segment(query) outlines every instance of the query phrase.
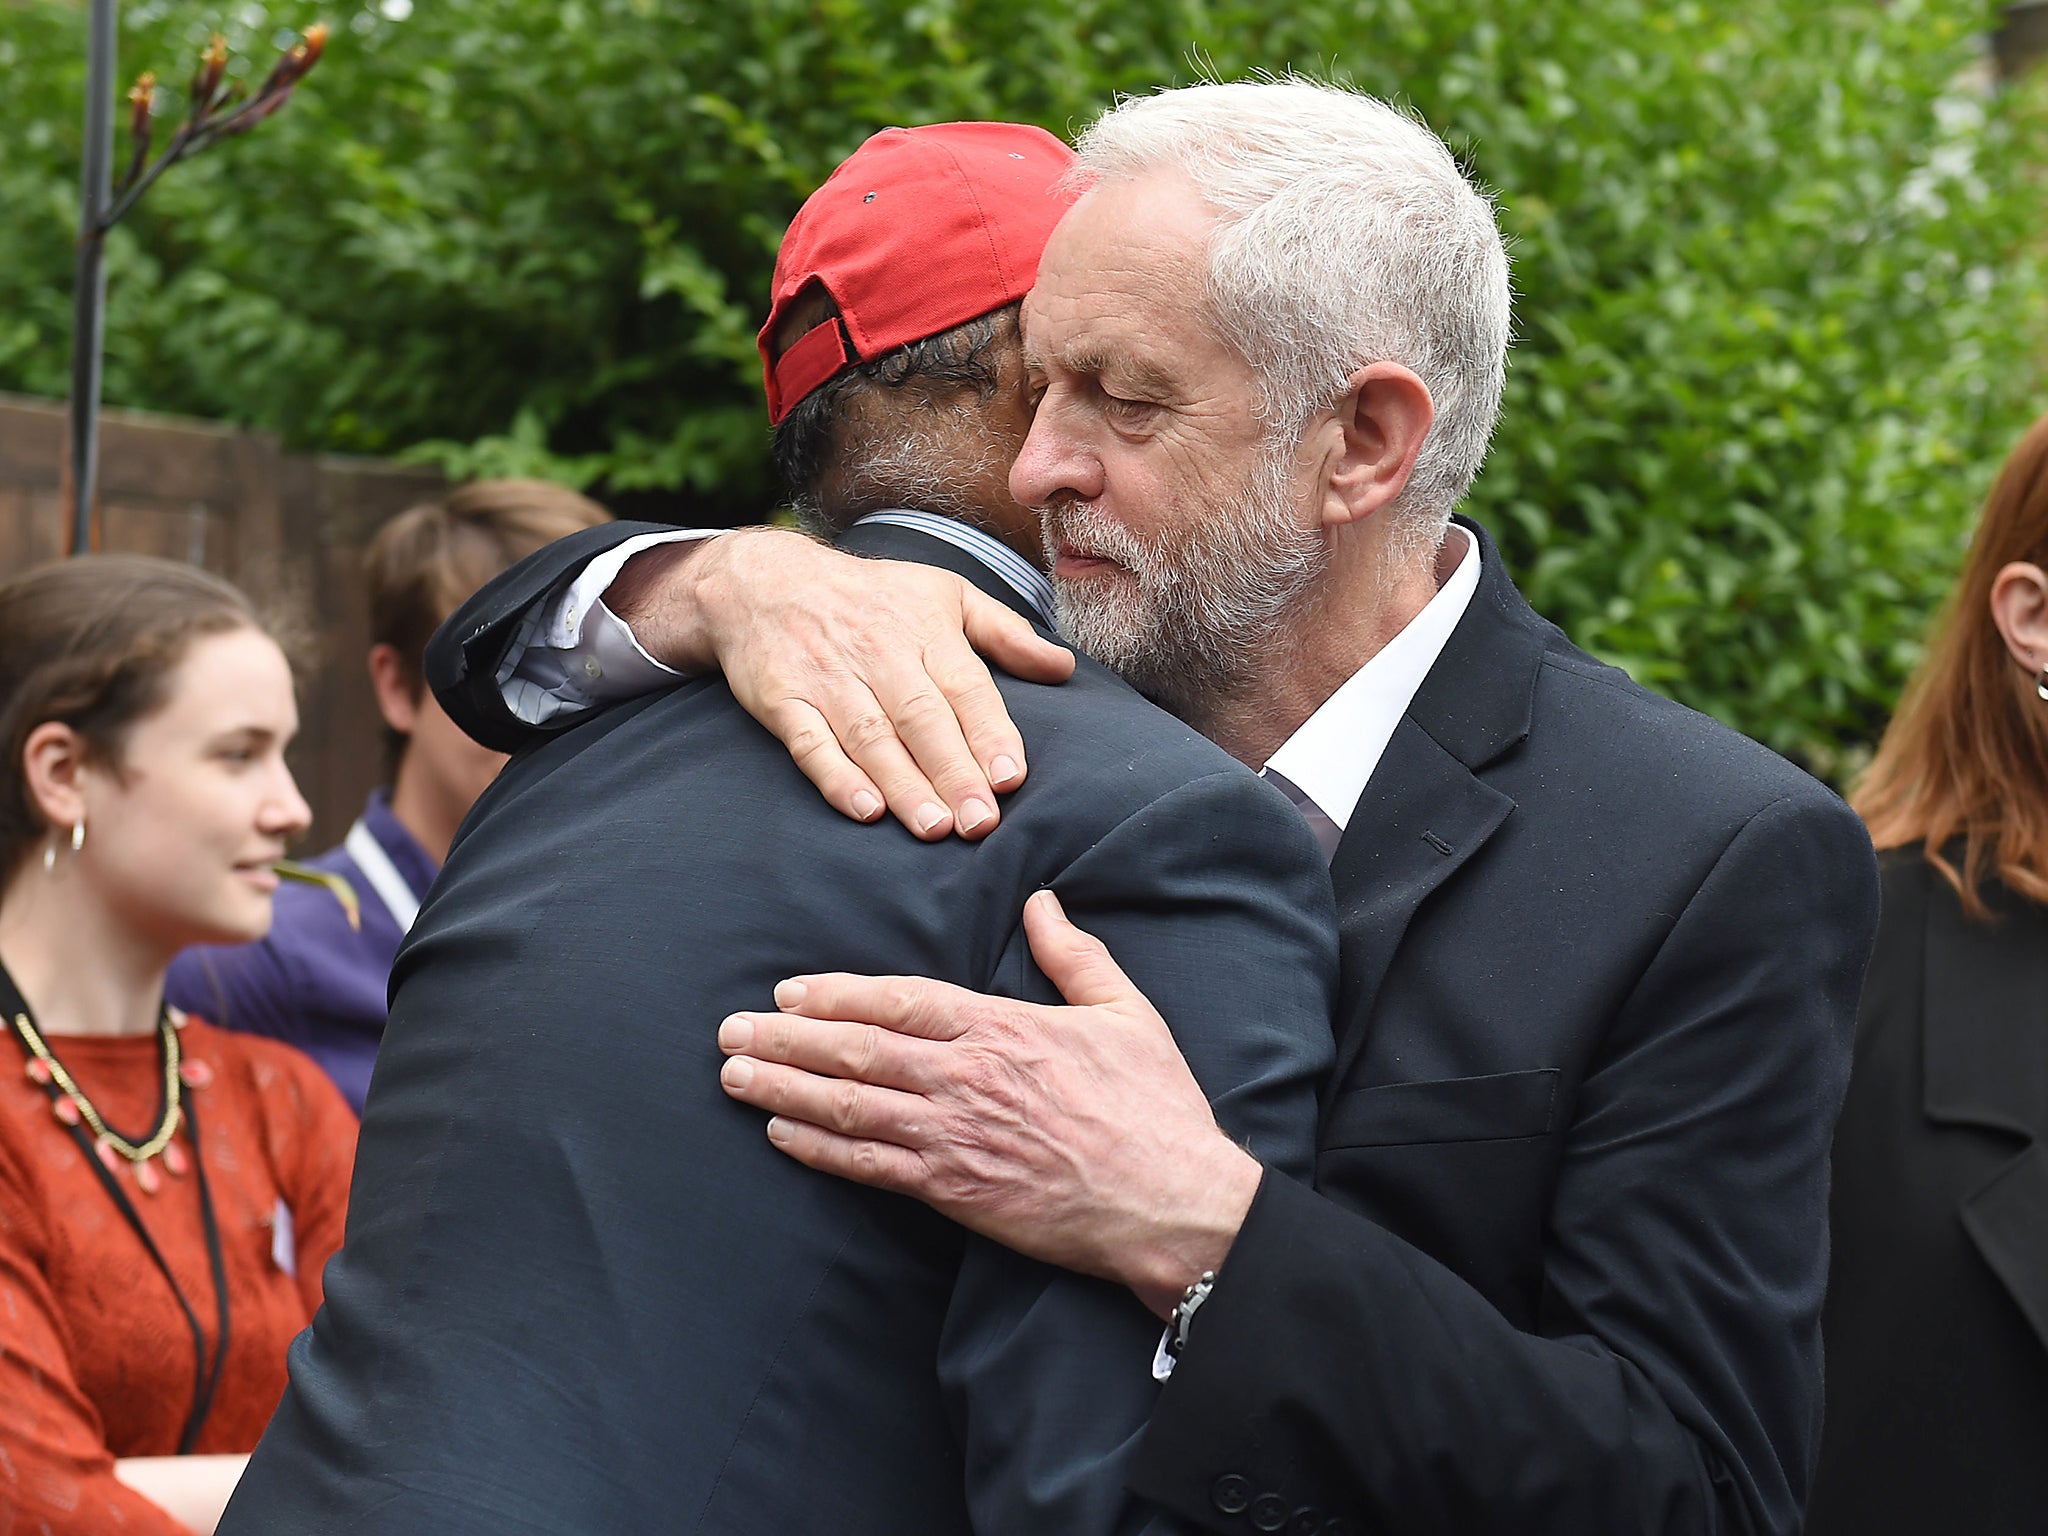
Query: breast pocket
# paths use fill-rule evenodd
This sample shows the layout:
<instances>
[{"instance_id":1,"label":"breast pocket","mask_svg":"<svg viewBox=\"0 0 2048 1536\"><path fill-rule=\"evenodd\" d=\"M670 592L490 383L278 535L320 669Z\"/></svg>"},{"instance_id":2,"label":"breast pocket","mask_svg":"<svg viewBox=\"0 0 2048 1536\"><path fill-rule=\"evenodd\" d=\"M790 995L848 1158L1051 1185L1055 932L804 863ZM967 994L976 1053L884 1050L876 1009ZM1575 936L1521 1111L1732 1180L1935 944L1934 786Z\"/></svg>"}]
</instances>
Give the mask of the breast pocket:
<instances>
[{"instance_id":1,"label":"breast pocket","mask_svg":"<svg viewBox=\"0 0 2048 1536\"><path fill-rule=\"evenodd\" d=\"M1508 1140L1549 1134L1560 1073L1555 1069L1540 1069L1475 1077L1399 1083L1347 1090L1336 1097L1325 1117L1320 1142L1325 1150L1350 1147L1391 1146L1446 1142Z\"/></svg>"},{"instance_id":2,"label":"breast pocket","mask_svg":"<svg viewBox=\"0 0 2048 1536\"><path fill-rule=\"evenodd\" d=\"M1558 1069L1541 1069L1476 1077L1400 1083L1354 1089L1339 1094L1326 1110L1319 1138L1316 1187L1337 1202L1365 1215L1459 1274L1518 1325L1528 1324L1540 1293L1542 1239L1555 1162L1556 1133L1563 1121Z\"/></svg>"}]
</instances>

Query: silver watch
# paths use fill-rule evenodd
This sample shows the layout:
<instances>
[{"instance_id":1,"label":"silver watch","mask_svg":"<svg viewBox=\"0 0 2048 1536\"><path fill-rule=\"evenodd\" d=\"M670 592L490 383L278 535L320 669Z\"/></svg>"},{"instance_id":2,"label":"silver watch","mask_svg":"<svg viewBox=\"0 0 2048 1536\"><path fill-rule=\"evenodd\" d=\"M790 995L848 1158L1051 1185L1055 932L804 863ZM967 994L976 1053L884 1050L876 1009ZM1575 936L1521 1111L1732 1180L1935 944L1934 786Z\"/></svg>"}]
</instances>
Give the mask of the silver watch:
<instances>
[{"instance_id":1,"label":"silver watch","mask_svg":"<svg viewBox=\"0 0 2048 1536\"><path fill-rule=\"evenodd\" d=\"M1169 1334L1165 1347L1168 1356L1177 1360L1186 1344L1194 1315L1209 1297L1215 1285L1216 1275L1214 1271L1205 1271L1186 1288L1170 1319Z\"/></svg>"}]
</instances>

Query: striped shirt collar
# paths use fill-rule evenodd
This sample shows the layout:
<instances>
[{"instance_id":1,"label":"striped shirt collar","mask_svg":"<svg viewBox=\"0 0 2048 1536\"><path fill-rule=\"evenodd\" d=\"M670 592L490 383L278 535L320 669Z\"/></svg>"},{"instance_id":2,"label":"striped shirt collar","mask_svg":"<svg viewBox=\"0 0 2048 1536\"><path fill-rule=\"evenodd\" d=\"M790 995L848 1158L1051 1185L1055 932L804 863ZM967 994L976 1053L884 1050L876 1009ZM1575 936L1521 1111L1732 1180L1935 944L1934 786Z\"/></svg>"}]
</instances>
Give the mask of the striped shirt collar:
<instances>
[{"instance_id":1,"label":"striped shirt collar","mask_svg":"<svg viewBox=\"0 0 2048 1536\"><path fill-rule=\"evenodd\" d=\"M859 519L855 526L882 525L910 528L941 540L977 558L1023 598L1049 628L1056 627L1054 590L1047 576L991 534L954 518L918 510L898 509L869 514Z\"/></svg>"}]
</instances>

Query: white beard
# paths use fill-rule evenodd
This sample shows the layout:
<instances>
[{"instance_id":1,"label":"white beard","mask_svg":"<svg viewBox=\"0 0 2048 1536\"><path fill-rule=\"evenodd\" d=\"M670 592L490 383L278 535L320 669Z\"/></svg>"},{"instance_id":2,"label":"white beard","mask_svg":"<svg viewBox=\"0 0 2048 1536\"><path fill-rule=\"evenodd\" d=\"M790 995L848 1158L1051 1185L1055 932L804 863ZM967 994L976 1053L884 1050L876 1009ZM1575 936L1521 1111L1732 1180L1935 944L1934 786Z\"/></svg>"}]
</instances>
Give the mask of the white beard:
<instances>
[{"instance_id":1,"label":"white beard","mask_svg":"<svg viewBox=\"0 0 2048 1536\"><path fill-rule=\"evenodd\" d=\"M1060 545L1114 562L1121 570L1055 582L1059 630L1069 641L1179 716L1199 725L1250 678L1286 611L1322 573L1329 558L1320 529L1301 527L1289 493L1292 445L1283 452L1267 452L1232 502L1208 516L1146 539L1070 498L1041 508L1041 526L1050 558Z\"/></svg>"}]
</instances>

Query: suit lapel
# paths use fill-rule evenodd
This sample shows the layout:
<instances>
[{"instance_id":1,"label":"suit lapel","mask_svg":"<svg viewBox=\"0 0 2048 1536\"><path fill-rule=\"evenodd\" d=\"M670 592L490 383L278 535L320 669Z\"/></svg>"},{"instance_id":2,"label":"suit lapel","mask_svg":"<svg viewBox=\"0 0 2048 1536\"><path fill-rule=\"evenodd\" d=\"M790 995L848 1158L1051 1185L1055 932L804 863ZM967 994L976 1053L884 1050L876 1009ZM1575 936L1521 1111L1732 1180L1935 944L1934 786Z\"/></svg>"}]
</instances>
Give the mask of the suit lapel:
<instances>
[{"instance_id":1,"label":"suit lapel","mask_svg":"<svg viewBox=\"0 0 2048 1536\"><path fill-rule=\"evenodd\" d=\"M1536 675L1554 630L1535 615L1508 579L1496 548L1478 525L1458 519L1480 543L1481 579L1470 605L1393 734L1354 812L1331 867L1339 914L1341 951L1339 1059L1330 1083L1344 1084L1367 1044L1373 1001L1417 909L1485 844L1514 811L1513 799L1482 780L1480 771L1529 735Z\"/></svg>"},{"instance_id":2,"label":"suit lapel","mask_svg":"<svg viewBox=\"0 0 2048 1536\"><path fill-rule=\"evenodd\" d=\"M1990 893L1998 921L1988 924L1970 920L1955 900L1933 900L1928 911L1924 1047L1924 1111L1934 1123L1989 1127L2029 1138L2030 1144L1961 1204L1960 1218L1973 1243L2012 1296L2044 1346L2048 1346L2048 914L1999 892Z\"/></svg>"},{"instance_id":3,"label":"suit lapel","mask_svg":"<svg viewBox=\"0 0 2048 1536\"><path fill-rule=\"evenodd\" d=\"M1515 808L1510 797L1487 785L1408 717L1400 721L1359 803L1331 868L1338 903L1340 938L1339 1019L1343 1022L1333 1086L1345 1083L1369 1036L1365 1024L1372 1002L1416 910L1486 842Z\"/></svg>"}]
</instances>

